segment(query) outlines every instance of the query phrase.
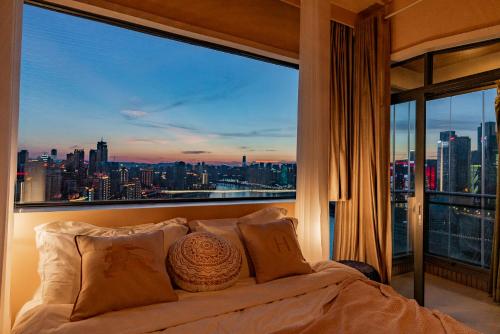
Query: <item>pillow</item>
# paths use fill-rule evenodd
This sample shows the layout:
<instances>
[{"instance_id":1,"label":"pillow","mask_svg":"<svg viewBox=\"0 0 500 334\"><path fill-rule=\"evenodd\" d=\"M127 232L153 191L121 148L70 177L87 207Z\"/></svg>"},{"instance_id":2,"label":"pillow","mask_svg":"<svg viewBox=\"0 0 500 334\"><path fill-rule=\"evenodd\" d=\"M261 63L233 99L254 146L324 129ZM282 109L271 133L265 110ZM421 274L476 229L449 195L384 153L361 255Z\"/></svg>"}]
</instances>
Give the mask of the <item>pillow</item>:
<instances>
[{"instance_id":1,"label":"pillow","mask_svg":"<svg viewBox=\"0 0 500 334\"><path fill-rule=\"evenodd\" d=\"M85 223L77 222L56 222L42 225L35 227L36 235L36 243L39 254L38 272L41 280L35 299L40 300L44 303L57 304L74 304L80 287L80 280L81 260L74 241L76 235L102 236L109 237L149 232L159 230L163 231L165 256L171 244L181 237L187 234L188 229L185 218L177 218L154 224L147 224L114 228L100 227Z\"/></svg>"},{"instance_id":2,"label":"pillow","mask_svg":"<svg viewBox=\"0 0 500 334\"><path fill-rule=\"evenodd\" d=\"M204 232L195 232L183 237L173 244L168 255L168 267L169 273L173 281L182 289L193 292L221 290L232 285L237 281L240 274L242 262L242 255L239 250L232 242L212 233Z\"/></svg>"},{"instance_id":3,"label":"pillow","mask_svg":"<svg viewBox=\"0 0 500 334\"><path fill-rule=\"evenodd\" d=\"M255 270L257 283L262 283L283 277L299 274L307 274L313 272L310 266L305 260L301 252L293 224L291 219L286 218L279 221L263 224L259 224L239 223L238 225Z\"/></svg>"},{"instance_id":4,"label":"pillow","mask_svg":"<svg viewBox=\"0 0 500 334\"><path fill-rule=\"evenodd\" d=\"M82 263L81 270L82 274L81 287L70 317L71 322L81 320L100 314L127 308L179 300L173 289L165 267L163 232L159 230L153 232L123 236L109 237L83 236L76 236L75 240Z\"/></svg>"},{"instance_id":5,"label":"pillow","mask_svg":"<svg viewBox=\"0 0 500 334\"><path fill-rule=\"evenodd\" d=\"M189 226L192 231L200 232L204 231L213 233L229 240L233 242L243 254L242 265L242 269L240 274L240 278L246 278L255 275L250 259L241 238L240 232L237 226L238 222L254 223L256 224L270 222L285 217L287 210L282 208L273 207L269 207L238 218L215 219L209 220L195 220L189 222Z\"/></svg>"},{"instance_id":6,"label":"pillow","mask_svg":"<svg viewBox=\"0 0 500 334\"><path fill-rule=\"evenodd\" d=\"M191 231L198 231L198 229L208 226L220 227L223 226L231 226L235 227L238 222L267 222L276 220L285 217L287 213L287 210L283 208L273 207L269 207L254 212L250 214L237 218L210 219L208 220L193 220L188 223Z\"/></svg>"}]
</instances>

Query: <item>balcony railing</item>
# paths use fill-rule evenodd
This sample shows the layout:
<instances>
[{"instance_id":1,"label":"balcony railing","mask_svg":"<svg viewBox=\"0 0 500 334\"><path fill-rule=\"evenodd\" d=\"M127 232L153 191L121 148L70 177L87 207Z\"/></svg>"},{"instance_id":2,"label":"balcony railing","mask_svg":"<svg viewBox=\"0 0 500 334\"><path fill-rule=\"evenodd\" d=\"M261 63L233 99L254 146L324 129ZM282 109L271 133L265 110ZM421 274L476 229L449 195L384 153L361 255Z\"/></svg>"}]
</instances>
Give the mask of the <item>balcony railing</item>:
<instances>
[{"instance_id":1,"label":"balcony railing","mask_svg":"<svg viewBox=\"0 0 500 334\"><path fill-rule=\"evenodd\" d=\"M425 250L426 254L438 256L442 258L465 263L485 269L489 268L491 257L492 239L495 220L495 195L484 195L463 193L426 192L427 202L427 221L425 225ZM401 192L393 193L392 201L393 227L393 254L395 258L412 254L411 237L407 214L408 210L407 197L413 194L409 192Z\"/></svg>"}]
</instances>

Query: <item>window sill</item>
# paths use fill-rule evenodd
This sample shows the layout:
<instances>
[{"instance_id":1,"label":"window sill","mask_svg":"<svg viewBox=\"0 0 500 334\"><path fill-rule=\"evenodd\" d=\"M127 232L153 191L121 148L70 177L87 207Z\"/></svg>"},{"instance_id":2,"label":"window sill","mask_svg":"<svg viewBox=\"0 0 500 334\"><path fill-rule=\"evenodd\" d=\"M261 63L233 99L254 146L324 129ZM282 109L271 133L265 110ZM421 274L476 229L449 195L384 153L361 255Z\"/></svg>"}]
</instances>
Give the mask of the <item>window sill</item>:
<instances>
[{"instance_id":1,"label":"window sill","mask_svg":"<svg viewBox=\"0 0 500 334\"><path fill-rule=\"evenodd\" d=\"M114 210L145 209L167 208L184 207L216 206L239 205L267 204L278 203L294 203L296 198L275 198L273 199L242 199L220 200L180 201L171 201L139 203L114 203L106 204L102 203L98 204L82 204L74 205L70 204L48 205L24 205L16 206L14 210L14 214L31 213L38 212L85 211Z\"/></svg>"}]
</instances>

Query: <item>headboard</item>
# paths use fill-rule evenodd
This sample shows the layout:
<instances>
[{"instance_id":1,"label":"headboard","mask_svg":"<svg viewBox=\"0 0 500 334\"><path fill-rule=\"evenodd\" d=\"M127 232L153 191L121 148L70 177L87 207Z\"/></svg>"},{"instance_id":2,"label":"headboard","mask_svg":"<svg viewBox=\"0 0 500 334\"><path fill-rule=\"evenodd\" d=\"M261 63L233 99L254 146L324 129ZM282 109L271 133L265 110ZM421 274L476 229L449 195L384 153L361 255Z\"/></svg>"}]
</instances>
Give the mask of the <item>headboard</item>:
<instances>
[{"instance_id":1,"label":"headboard","mask_svg":"<svg viewBox=\"0 0 500 334\"><path fill-rule=\"evenodd\" d=\"M10 254L12 261L11 276L11 314L13 322L17 313L24 303L31 299L40 282L37 272L38 254L36 249L34 227L41 224L56 221L81 221L100 226L113 227L157 222L176 217L185 217L189 220L196 219L204 219L238 217L271 206L281 207L287 209L290 216L294 215L294 201L274 203L255 202L236 204L213 203L215 204L168 206L164 207L159 206L143 207L137 207L95 208L79 210L70 210L47 212L33 212L15 213L14 218L14 225L13 240Z\"/></svg>"}]
</instances>

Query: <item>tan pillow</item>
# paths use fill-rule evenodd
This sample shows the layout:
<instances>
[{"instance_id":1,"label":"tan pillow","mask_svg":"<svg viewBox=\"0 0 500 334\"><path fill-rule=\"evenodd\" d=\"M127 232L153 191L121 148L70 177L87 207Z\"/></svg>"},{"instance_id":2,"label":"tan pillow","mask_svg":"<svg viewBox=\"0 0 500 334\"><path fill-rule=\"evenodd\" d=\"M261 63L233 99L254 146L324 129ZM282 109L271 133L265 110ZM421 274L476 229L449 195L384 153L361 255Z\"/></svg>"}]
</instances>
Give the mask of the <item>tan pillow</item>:
<instances>
[{"instance_id":1,"label":"tan pillow","mask_svg":"<svg viewBox=\"0 0 500 334\"><path fill-rule=\"evenodd\" d=\"M257 283L262 283L283 277L299 274L307 274L313 272L310 266L305 260L301 252L299 244L297 240L293 223L291 219L286 218L279 221L263 224L259 224L239 223L238 225L255 270Z\"/></svg>"},{"instance_id":2,"label":"tan pillow","mask_svg":"<svg viewBox=\"0 0 500 334\"><path fill-rule=\"evenodd\" d=\"M242 255L240 251L232 242L212 233L206 232L194 232L180 239L171 246L168 257L168 269L173 281L182 289L193 292L221 290L234 284L239 279L242 262Z\"/></svg>"},{"instance_id":3,"label":"tan pillow","mask_svg":"<svg viewBox=\"0 0 500 334\"><path fill-rule=\"evenodd\" d=\"M76 236L75 241L82 260L81 288L73 308L70 320L75 321L85 319L103 313L134 307L164 302L177 301L178 297L173 290L165 266L165 255L163 247L163 231L157 231L124 236L110 237Z\"/></svg>"},{"instance_id":4,"label":"tan pillow","mask_svg":"<svg viewBox=\"0 0 500 334\"><path fill-rule=\"evenodd\" d=\"M282 218L287 214L287 209L275 207L270 207L259 210L247 215L237 218L232 218L205 220L193 220L188 223L191 231L198 232L210 232L232 241L244 255L242 261L243 262L241 271L240 278L246 278L252 276L256 276L248 253L245 247L239 230L237 226L239 222L245 223L260 224L275 221Z\"/></svg>"},{"instance_id":5,"label":"tan pillow","mask_svg":"<svg viewBox=\"0 0 500 334\"><path fill-rule=\"evenodd\" d=\"M164 243L165 257L169 247L178 239L187 234L188 230L186 218L175 218L163 222L111 228L98 226L81 222L56 222L35 226L36 236L36 244L39 254L38 272L40 277L40 285L34 299L39 300L44 303L57 304L74 304L80 289L81 258L77 250L75 239L75 235L82 235L112 237L163 230L164 236Z\"/></svg>"}]
</instances>

